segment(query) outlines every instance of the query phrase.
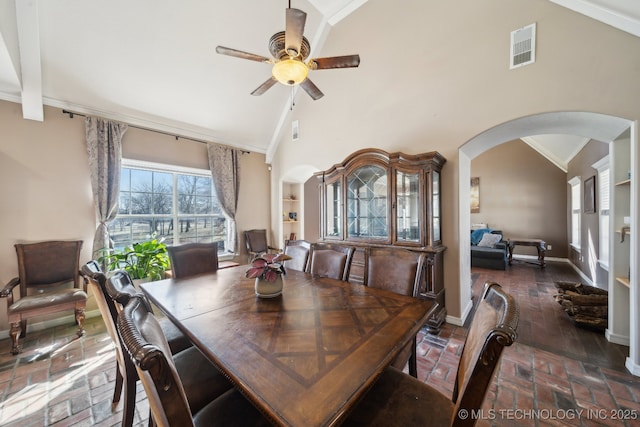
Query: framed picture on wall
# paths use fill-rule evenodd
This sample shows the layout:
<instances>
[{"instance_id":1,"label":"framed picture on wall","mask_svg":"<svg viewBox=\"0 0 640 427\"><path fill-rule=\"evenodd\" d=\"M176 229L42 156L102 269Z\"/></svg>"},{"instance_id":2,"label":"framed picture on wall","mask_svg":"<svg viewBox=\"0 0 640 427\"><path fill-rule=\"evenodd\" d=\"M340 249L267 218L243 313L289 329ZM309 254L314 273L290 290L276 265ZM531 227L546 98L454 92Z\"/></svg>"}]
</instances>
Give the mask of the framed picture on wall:
<instances>
[{"instance_id":1,"label":"framed picture on wall","mask_svg":"<svg viewBox=\"0 0 640 427\"><path fill-rule=\"evenodd\" d=\"M587 178L584 182L584 190L583 197L584 213L595 213L596 209L595 196L596 198L595 189L595 176L591 176L593 177Z\"/></svg>"},{"instance_id":2,"label":"framed picture on wall","mask_svg":"<svg viewBox=\"0 0 640 427\"><path fill-rule=\"evenodd\" d=\"M471 213L480 213L480 207L479 184L479 177L472 177L471 180L470 196L471 202Z\"/></svg>"}]
</instances>

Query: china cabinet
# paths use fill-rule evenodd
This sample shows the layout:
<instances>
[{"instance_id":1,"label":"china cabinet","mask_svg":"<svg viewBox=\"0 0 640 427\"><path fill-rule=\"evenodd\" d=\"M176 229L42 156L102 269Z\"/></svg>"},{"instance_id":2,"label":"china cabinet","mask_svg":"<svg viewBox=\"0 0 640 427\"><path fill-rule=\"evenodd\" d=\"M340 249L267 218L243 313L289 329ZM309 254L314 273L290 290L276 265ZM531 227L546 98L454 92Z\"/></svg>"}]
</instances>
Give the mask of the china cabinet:
<instances>
[{"instance_id":1,"label":"china cabinet","mask_svg":"<svg viewBox=\"0 0 640 427\"><path fill-rule=\"evenodd\" d=\"M443 267L443 254L446 248L442 245L441 224L441 170L446 160L441 154L434 152L412 155L400 153L388 153L379 149L364 149L351 154L342 162L325 171L316 173L320 187L320 240L357 247L350 272L350 281L363 284L367 267L366 248L372 246L389 246L424 252L427 258L418 297L436 301L440 306L427 325L434 330L439 328L445 317Z\"/></svg>"}]
</instances>

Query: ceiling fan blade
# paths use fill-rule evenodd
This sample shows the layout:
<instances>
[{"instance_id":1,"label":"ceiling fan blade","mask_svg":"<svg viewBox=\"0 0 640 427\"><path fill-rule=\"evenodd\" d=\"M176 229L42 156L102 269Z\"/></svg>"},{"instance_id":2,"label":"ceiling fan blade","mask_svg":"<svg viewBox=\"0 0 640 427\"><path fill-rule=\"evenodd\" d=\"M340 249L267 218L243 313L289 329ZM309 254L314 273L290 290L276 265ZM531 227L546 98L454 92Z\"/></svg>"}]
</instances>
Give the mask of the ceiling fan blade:
<instances>
[{"instance_id":1,"label":"ceiling fan blade","mask_svg":"<svg viewBox=\"0 0 640 427\"><path fill-rule=\"evenodd\" d=\"M270 59L263 56L258 55L238 50L221 46L217 46L215 51L219 54L245 59L251 60L259 62L271 62Z\"/></svg>"},{"instance_id":2,"label":"ceiling fan blade","mask_svg":"<svg viewBox=\"0 0 640 427\"><path fill-rule=\"evenodd\" d=\"M358 67L360 63L360 58L358 54L354 55L340 56L333 57L319 58L311 59L308 64L311 69L322 69L343 68Z\"/></svg>"},{"instance_id":3,"label":"ceiling fan blade","mask_svg":"<svg viewBox=\"0 0 640 427\"><path fill-rule=\"evenodd\" d=\"M306 13L300 10L291 8L286 8L286 15L285 40L285 50L291 57L295 57L299 55L301 47L306 19Z\"/></svg>"},{"instance_id":4,"label":"ceiling fan blade","mask_svg":"<svg viewBox=\"0 0 640 427\"><path fill-rule=\"evenodd\" d=\"M277 81L273 76L268 79L252 92L251 91L251 95L258 96L263 94L277 82Z\"/></svg>"},{"instance_id":5,"label":"ceiling fan blade","mask_svg":"<svg viewBox=\"0 0 640 427\"><path fill-rule=\"evenodd\" d=\"M323 97L324 95L312 81L308 78L307 77L300 85L311 97L313 100L317 100Z\"/></svg>"}]
</instances>

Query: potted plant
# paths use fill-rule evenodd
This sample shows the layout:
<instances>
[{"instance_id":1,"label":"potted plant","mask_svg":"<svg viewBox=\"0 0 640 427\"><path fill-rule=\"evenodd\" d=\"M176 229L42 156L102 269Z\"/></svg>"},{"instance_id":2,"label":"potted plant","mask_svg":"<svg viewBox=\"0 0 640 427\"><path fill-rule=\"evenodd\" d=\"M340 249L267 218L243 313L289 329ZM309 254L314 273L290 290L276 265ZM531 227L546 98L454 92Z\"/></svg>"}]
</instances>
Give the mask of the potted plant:
<instances>
[{"instance_id":1,"label":"potted plant","mask_svg":"<svg viewBox=\"0 0 640 427\"><path fill-rule=\"evenodd\" d=\"M108 271L122 269L128 273L133 280L138 279L159 280L164 278L164 272L170 268L170 263L164 239L157 240L153 234L151 240L136 243L121 250L113 250L98 261L105 264Z\"/></svg>"},{"instance_id":2,"label":"potted plant","mask_svg":"<svg viewBox=\"0 0 640 427\"><path fill-rule=\"evenodd\" d=\"M286 274L285 268L282 262L293 258L283 253L275 254L268 254L264 253L257 256L252 262L251 266L246 272L246 278L255 278L255 292L258 297L266 298L270 298L278 296L282 293L283 285L282 276Z\"/></svg>"}]
</instances>

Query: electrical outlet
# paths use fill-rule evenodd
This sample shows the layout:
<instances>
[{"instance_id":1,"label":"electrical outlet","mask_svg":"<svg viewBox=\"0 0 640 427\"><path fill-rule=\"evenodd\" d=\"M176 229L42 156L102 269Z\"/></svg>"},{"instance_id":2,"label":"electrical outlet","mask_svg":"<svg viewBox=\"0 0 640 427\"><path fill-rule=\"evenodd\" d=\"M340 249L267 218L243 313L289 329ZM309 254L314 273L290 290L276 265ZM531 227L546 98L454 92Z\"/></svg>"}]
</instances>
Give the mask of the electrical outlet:
<instances>
[{"instance_id":1,"label":"electrical outlet","mask_svg":"<svg viewBox=\"0 0 640 427\"><path fill-rule=\"evenodd\" d=\"M552 250L552 245L550 244L547 245L547 250Z\"/></svg>"}]
</instances>

